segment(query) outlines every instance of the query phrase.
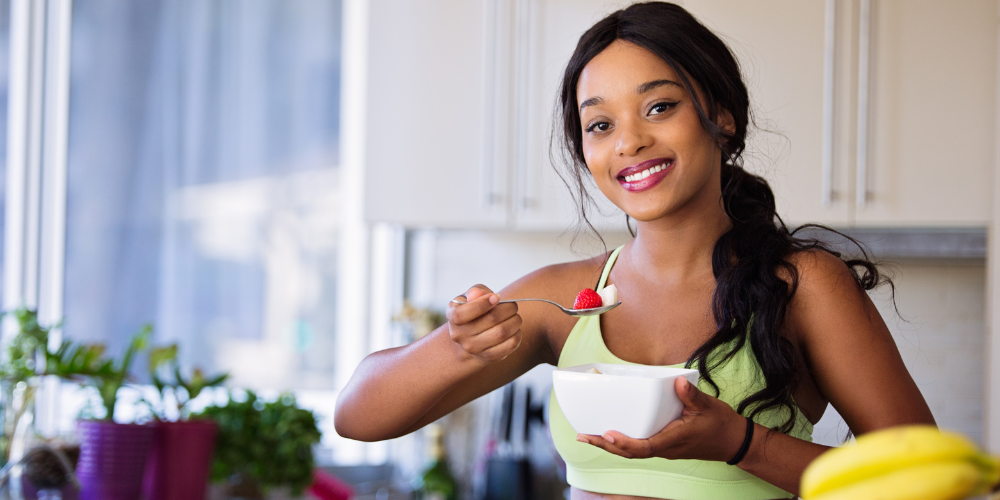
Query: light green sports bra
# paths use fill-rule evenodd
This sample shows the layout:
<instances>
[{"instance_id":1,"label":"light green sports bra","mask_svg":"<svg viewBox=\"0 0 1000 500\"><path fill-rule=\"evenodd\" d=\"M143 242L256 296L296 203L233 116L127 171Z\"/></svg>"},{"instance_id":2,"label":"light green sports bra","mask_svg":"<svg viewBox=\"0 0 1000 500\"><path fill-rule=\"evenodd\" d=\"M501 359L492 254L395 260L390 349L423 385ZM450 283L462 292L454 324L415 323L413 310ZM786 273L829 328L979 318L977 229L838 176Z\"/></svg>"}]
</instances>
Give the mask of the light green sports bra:
<instances>
[{"instance_id":1,"label":"light green sports bra","mask_svg":"<svg viewBox=\"0 0 1000 500\"><path fill-rule=\"evenodd\" d=\"M567 480L570 485L589 492L681 500L762 500L795 497L789 493L737 467L714 461L652 459L627 459L576 440L576 434L564 416L553 391L550 397L549 424L555 446L567 466ZM634 364L620 359L610 352L602 337L599 316L581 317L570 333L559 357L558 368L593 363ZM740 352L711 373L720 390L719 398L735 408L742 399L763 387L763 379L757 362L746 342ZM812 442L812 425L796 406L795 424L789 435ZM787 419L787 409L769 409L753 419L766 427L777 427ZM601 276L598 289L604 287L621 247L611 254ZM709 394L715 394L703 379L698 387Z\"/></svg>"}]
</instances>

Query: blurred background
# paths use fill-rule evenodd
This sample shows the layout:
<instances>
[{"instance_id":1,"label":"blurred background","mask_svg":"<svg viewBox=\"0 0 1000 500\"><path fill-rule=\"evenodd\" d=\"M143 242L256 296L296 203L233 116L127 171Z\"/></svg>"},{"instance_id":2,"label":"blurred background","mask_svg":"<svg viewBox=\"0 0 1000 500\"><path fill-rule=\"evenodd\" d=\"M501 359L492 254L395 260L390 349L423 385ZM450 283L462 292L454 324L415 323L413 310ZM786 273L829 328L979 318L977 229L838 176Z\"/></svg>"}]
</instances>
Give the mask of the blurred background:
<instances>
[{"instance_id":1,"label":"blurred background","mask_svg":"<svg viewBox=\"0 0 1000 500\"><path fill-rule=\"evenodd\" d=\"M578 227L578 209L558 176L549 151L559 76L581 33L626 1L592 0L0 0L0 197L4 310L28 305L62 338L101 343L117 354L143 324L153 324L156 344L178 343L180 366L230 374L225 385L271 397L288 391L317 416L322 438L314 449L317 464L354 483L360 498L405 498L428 461L425 431L384 443L365 444L339 438L332 427L336 397L364 355L406 343L435 326L449 299L480 282L497 290L540 266L593 256L630 238L622 212L599 202L590 213L599 236ZM891 267L898 316L885 289L873 294L909 369L942 427L957 430L1000 453L1000 383L1000 343L994 309L998 251L991 237L998 223L998 30L1000 2L991 0L685 0L678 2L724 38L741 62L757 119L746 155L748 169L770 180L787 224L823 223L858 238ZM500 461L528 465L538 498L563 498L564 472L543 424L553 367L546 366L442 419L446 455L462 498L483 498ZM40 398L36 423L50 434L69 432L87 396L73 384L62 384ZM813 433L815 442L833 445L844 441L848 429L832 407ZM126 422L142 416L135 396L121 396L116 419ZM226 399L222 388L205 391L196 407ZM5 339L17 330L8 319Z\"/></svg>"}]
</instances>

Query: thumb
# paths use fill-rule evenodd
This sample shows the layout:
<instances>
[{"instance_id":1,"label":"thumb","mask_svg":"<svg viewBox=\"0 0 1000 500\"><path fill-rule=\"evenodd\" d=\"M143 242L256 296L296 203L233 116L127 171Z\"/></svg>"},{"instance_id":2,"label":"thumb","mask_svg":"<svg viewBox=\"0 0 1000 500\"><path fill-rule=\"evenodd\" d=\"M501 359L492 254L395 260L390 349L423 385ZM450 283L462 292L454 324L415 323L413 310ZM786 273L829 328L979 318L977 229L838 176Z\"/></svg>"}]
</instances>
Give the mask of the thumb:
<instances>
[{"instance_id":1,"label":"thumb","mask_svg":"<svg viewBox=\"0 0 1000 500\"><path fill-rule=\"evenodd\" d=\"M477 284L470 288L466 293L467 300L471 302L483 296L488 295L493 293L491 289L481 284Z\"/></svg>"},{"instance_id":2,"label":"thumb","mask_svg":"<svg viewBox=\"0 0 1000 500\"><path fill-rule=\"evenodd\" d=\"M692 407L699 408L703 406L704 398L704 394L696 386L692 384L684 377L678 377L675 382L675 389L679 399L683 403L685 407Z\"/></svg>"}]
</instances>

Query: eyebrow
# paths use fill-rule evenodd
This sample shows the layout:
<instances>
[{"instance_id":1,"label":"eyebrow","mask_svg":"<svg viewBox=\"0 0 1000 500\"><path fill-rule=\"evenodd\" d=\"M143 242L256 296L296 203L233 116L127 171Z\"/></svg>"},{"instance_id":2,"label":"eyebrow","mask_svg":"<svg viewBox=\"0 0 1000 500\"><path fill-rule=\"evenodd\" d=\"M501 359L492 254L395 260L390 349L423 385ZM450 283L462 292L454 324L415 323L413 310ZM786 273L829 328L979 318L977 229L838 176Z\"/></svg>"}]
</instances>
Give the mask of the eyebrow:
<instances>
[{"instance_id":1,"label":"eyebrow","mask_svg":"<svg viewBox=\"0 0 1000 500\"><path fill-rule=\"evenodd\" d=\"M671 80L663 79L652 81L642 84L637 87L637 94L643 94L662 86L671 85L683 88L680 84ZM603 102L603 98L599 97L593 97L583 101L580 105L581 112L586 107L596 105Z\"/></svg>"},{"instance_id":2,"label":"eyebrow","mask_svg":"<svg viewBox=\"0 0 1000 500\"><path fill-rule=\"evenodd\" d=\"M656 88L667 85L671 85L683 88L680 84L671 80L664 79L660 79L642 84L637 89L637 94L642 94L650 91Z\"/></svg>"}]
</instances>

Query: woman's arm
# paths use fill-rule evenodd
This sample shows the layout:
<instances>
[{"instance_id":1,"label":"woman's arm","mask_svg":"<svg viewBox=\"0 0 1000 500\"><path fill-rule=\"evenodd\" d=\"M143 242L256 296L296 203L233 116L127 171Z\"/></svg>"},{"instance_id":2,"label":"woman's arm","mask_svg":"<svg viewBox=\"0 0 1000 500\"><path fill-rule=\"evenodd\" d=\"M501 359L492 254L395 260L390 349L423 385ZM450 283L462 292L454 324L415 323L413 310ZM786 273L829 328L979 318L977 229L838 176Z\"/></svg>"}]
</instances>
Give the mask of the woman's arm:
<instances>
[{"instance_id":1,"label":"woman's arm","mask_svg":"<svg viewBox=\"0 0 1000 500\"><path fill-rule=\"evenodd\" d=\"M859 289L846 265L838 258L827 252L802 252L793 260L800 274L799 287L789 305L786 322L789 332L793 332L811 375L821 392L841 415L856 436L882 428L907 424L934 424L934 417L906 368L888 328L867 294ZM827 448L775 432L768 433L758 424L749 453L739 465L743 469L787 491L798 492L800 478L806 466Z\"/></svg>"},{"instance_id":2,"label":"woman's arm","mask_svg":"<svg viewBox=\"0 0 1000 500\"><path fill-rule=\"evenodd\" d=\"M467 292L468 304L458 306L450 305L448 311L449 322L422 339L409 345L373 353L363 360L340 395L335 413L335 428L340 436L363 441L385 440L405 435L512 381L538 364L555 363L556 359L549 342L549 330L568 329L573 324L553 313L550 305L535 303L493 305L489 300L497 298L538 297L562 301L577 283L576 274L589 281L593 265L601 263L595 260L546 267L522 278L496 295L480 284Z\"/></svg>"},{"instance_id":3,"label":"woman's arm","mask_svg":"<svg viewBox=\"0 0 1000 500\"><path fill-rule=\"evenodd\" d=\"M918 423L935 424L934 419L922 395L908 372L889 330L869 296L858 288L845 264L838 258L826 252L802 252L796 259L800 275L800 286L789 306L788 325L797 337L800 351L819 390L842 416L852 431L857 435L890 426Z\"/></svg>"},{"instance_id":4,"label":"woman's arm","mask_svg":"<svg viewBox=\"0 0 1000 500\"><path fill-rule=\"evenodd\" d=\"M335 413L335 428L340 436L365 441L375 441L395 438L409 433L517 377L536 363L538 343L536 335L525 336L521 331L522 323L516 304L496 304L500 297L478 284L467 292L468 303L461 305L450 304L447 313L449 322L423 338L411 344L374 353L366 357L358 367L339 397Z\"/></svg>"}]
</instances>

